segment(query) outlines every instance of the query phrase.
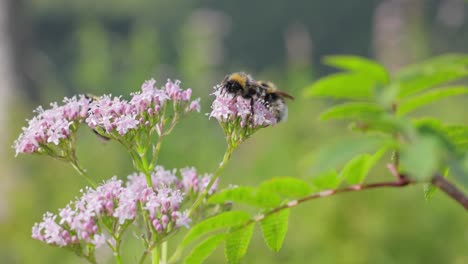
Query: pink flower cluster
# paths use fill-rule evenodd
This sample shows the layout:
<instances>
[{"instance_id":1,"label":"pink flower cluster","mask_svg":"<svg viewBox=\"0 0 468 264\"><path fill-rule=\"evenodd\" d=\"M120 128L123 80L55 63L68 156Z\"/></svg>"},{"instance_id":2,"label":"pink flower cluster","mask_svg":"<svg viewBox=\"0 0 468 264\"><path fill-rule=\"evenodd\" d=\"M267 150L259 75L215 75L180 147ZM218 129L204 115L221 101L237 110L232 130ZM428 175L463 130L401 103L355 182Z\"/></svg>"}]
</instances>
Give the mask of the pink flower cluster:
<instances>
[{"instance_id":1,"label":"pink flower cluster","mask_svg":"<svg viewBox=\"0 0 468 264\"><path fill-rule=\"evenodd\" d=\"M215 92L212 94L216 97L212 104L212 111L209 117L213 117L220 122L232 122L239 118L241 127L263 127L277 124L276 123L276 119L272 113L263 105L261 101L257 100L254 101L253 110L253 118L252 115L251 99L246 99L240 96L234 96L225 92L219 87L215 87Z\"/></svg>"},{"instance_id":2,"label":"pink flower cluster","mask_svg":"<svg viewBox=\"0 0 468 264\"><path fill-rule=\"evenodd\" d=\"M101 128L105 133L110 134L116 132L120 135L124 135L130 131L145 126L153 127L158 125L159 117L158 115L168 100L172 100L177 107L176 108L183 113L194 111L200 111L199 99L190 101L192 89L182 90L180 87L180 82L168 80L164 87L158 90L155 86L156 81L152 79L145 82L141 88L142 91L132 94L132 98L128 101L124 100L119 97L113 97L106 95L101 97L90 104L89 116L86 120L87 124L92 128Z\"/></svg>"},{"instance_id":3,"label":"pink flower cluster","mask_svg":"<svg viewBox=\"0 0 468 264\"><path fill-rule=\"evenodd\" d=\"M34 225L32 229L32 237L43 242L61 247L68 246L72 247L82 244L92 244L97 248L106 243L114 244L112 237L102 231L106 230L116 232L116 224L121 226L131 223L139 216L149 215L149 221L154 229L162 236L182 226L188 227L191 221L186 211L181 210L184 199L193 192L200 193L211 179L210 175L198 175L194 168L181 169L181 178L176 177L176 170L165 170L162 166L157 166L151 176L153 183L152 189L148 186L144 175L140 173L129 175L125 187L122 181L112 178L95 189L89 188L82 192L82 196L59 211L58 216L48 212L43 216L43 221ZM112 223L105 229L102 223ZM210 192L215 192L217 187L213 186Z\"/></svg>"},{"instance_id":4,"label":"pink flower cluster","mask_svg":"<svg viewBox=\"0 0 468 264\"><path fill-rule=\"evenodd\" d=\"M35 111L37 115L30 120L19 137L14 143L16 154L40 152L41 146L46 147L58 146L63 140L67 140L76 130L79 123L85 120L89 127L94 129L98 128L105 133L111 134L124 135L132 130L138 129L144 126L152 128L156 126L160 134L162 126L159 114L167 101L172 100L175 108L179 115L186 113L200 110L199 99L191 100L192 89L182 90L179 81L172 82L170 79L160 90L155 87L156 80L152 79L144 82L140 92L134 93L129 101L116 97L105 95L96 100L89 99L82 95L63 99L64 105L52 104L50 109L44 110L41 106Z\"/></svg>"},{"instance_id":5,"label":"pink flower cluster","mask_svg":"<svg viewBox=\"0 0 468 264\"><path fill-rule=\"evenodd\" d=\"M41 107L38 107L35 111L37 115L28 121L28 126L23 128L23 131L14 143L14 147L16 150L16 154L21 153L32 153L40 150L41 145L51 144L58 145L61 141L66 139L77 129L76 125L87 117L89 105L89 100L82 95L71 97L63 100L64 105L59 105L56 103L52 103L50 109L45 110Z\"/></svg>"}]
</instances>

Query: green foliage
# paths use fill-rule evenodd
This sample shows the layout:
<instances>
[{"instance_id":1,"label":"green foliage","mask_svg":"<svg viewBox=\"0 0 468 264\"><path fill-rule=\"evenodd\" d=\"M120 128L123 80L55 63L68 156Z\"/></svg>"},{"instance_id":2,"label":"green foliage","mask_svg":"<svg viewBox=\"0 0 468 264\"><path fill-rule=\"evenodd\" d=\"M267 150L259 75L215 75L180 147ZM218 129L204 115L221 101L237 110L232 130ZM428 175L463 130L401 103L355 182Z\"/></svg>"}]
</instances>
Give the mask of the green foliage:
<instances>
[{"instance_id":1,"label":"green foliage","mask_svg":"<svg viewBox=\"0 0 468 264\"><path fill-rule=\"evenodd\" d=\"M184 263L189 264L196 264L203 263L203 262L208 256L212 254L215 249L226 239L226 234L218 234L210 237L205 240L193 249L190 254L186 257Z\"/></svg>"},{"instance_id":2,"label":"green foliage","mask_svg":"<svg viewBox=\"0 0 468 264\"><path fill-rule=\"evenodd\" d=\"M366 99L372 97L373 93L373 89L375 85L375 81L369 79L365 74L359 73L338 73L330 75L319 80L313 84L305 88L304 96L310 97L314 96L325 97L339 98L356 99Z\"/></svg>"},{"instance_id":3,"label":"green foliage","mask_svg":"<svg viewBox=\"0 0 468 264\"><path fill-rule=\"evenodd\" d=\"M351 121L355 130L384 133L390 137L377 137L369 135L361 139L348 139L320 148L305 161L314 165L312 171L319 172L328 171L350 160L341 171L339 179L345 179L352 184L361 183L370 169L385 151L382 150L373 155L368 153L378 148L385 149L392 148L401 153L401 170L417 180L428 181L444 165L454 167L460 176L464 170L462 157L467 150L468 142L468 129L462 125L445 125L435 119L426 119L415 121L409 120L403 116L412 111L445 98L468 93L467 86L452 86L420 93L425 90L445 85L452 81L468 76L468 56L457 54L439 56L404 68L389 80L386 70L378 63L352 56L333 56L326 59L324 63L348 71L328 76L304 89L309 96L340 98L349 99L339 105L328 108L321 116L321 120L340 119ZM359 74L366 74L368 79L361 88L357 90L357 96L349 96L349 91L340 87L345 87L343 76L350 79L350 83L357 82ZM332 186L340 182L331 173L328 186Z\"/></svg>"},{"instance_id":4,"label":"green foliage","mask_svg":"<svg viewBox=\"0 0 468 264\"><path fill-rule=\"evenodd\" d=\"M399 71L396 75L394 79L395 84L400 88L399 97L402 98L430 88L445 84L462 78L468 76L468 55L452 54L450 55L442 55L417 64L411 65Z\"/></svg>"},{"instance_id":5,"label":"green foliage","mask_svg":"<svg viewBox=\"0 0 468 264\"><path fill-rule=\"evenodd\" d=\"M243 228L238 229L234 228L227 234L227 239L225 245L225 253L228 263L234 264L239 263L246 253L252 237L255 225L251 224Z\"/></svg>"},{"instance_id":6,"label":"green foliage","mask_svg":"<svg viewBox=\"0 0 468 264\"><path fill-rule=\"evenodd\" d=\"M263 235L265 241L268 247L273 251L278 252L282 245L288 228L289 210L290 209L286 209L272 215L268 216L260 222L261 228Z\"/></svg>"},{"instance_id":7,"label":"green foliage","mask_svg":"<svg viewBox=\"0 0 468 264\"><path fill-rule=\"evenodd\" d=\"M250 216L248 213L239 211L232 211L219 214L213 217L207 219L199 223L192 228L190 230L184 238L181 244L182 248L186 246L193 241L210 232L217 231L224 228L227 228L239 225L249 220Z\"/></svg>"},{"instance_id":8,"label":"green foliage","mask_svg":"<svg viewBox=\"0 0 468 264\"><path fill-rule=\"evenodd\" d=\"M228 189L224 190L211 196L207 202L220 204L218 203L232 202L245 204L261 208L268 208L273 207L280 204L281 200L279 196L274 193L266 191L258 190L252 187L241 186L236 188Z\"/></svg>"},{"instance_id":9,"label":"green foliage","mask_svg":"<svg viewBox=\"0 0 468 264\"><path fill-rule=\"evenodd\" d=\"M418 180L429 180L433 175L439 167L440 163L439 150L440 150L439 145L437 139L431 136L421 136L410 144L404 147L401 152L401 164L403 171L407 173L413 177Z\"/></svg>"},{"instance_id":10,"label":"green foliage","mask_svg":"<svg viewBox=\"0 0 468 264\"><path fill-rule=\"evenodd\" d=\"M333 56L327 56L324 60L324 64L345 70L346 70L367 75L368 78L374 80L378 83L385 84L389 81L389 77L388 73L384 67L376 62L362 57L346 55L337 55Z\"/></svg>"},{"instance_id":11,"label":"green foliage","mask_svg":"<svg viewBox=\"0 0 468 264\"><path fill-rule=\"evenodd\" d=\"M341 171L340 174L340 179L346 179L348 183L353 184L358 184L363 182L365 178L368 174L370 170L377 162L388 149L384 147L372 155L368 154L362 154L355 157L348 162Z\"/></svg>"},{"instance_id":12,"label":"green foliage","mask_svg":"<svg viewBox=\"0 0 468 264\"><path fill-rule=\"evenodd\" d=\"M338 174L335 170L330 170L318 174L318 175L313 176L312 181L312 185L316 188L316 192L317 191L328 189L333 189L337 187L338 187L341 182L341 179Z\"/></svg>"},{"instance_id":13,"label":"green foliage","mask_svg":"<svg viewBox=\"0 0 468 264\"><path fill-rule=\"evenodd\" d=\"M298 198L306 195L311 193L312 189L308 183L302 180L296 178L288 177L284 177L280 178L274 178L265 182L260 185L259 189L278 194L284 197L293 198Z\"/></svg>"},{"instance_id":14,"label":"green foliage","mask_svg":"<svg viewBox=\"0 0 468 264\"><path fill-rule=\"evenodd\" d=\"M426 105L437 101L447 97L454 96L462 94L468 94L468 87L462 86L457 86L455 87L447 87L442 90L438 90L430 91L426 93L409 98L401 102L398 106L397 115L404 115L410 112Z\"/></svg>"},{"instance_id":15,"label":"green foliage","mask_svg":"<svg viewBox=\"0 0 468 264\"><path fill-rule=\"evenodd\" d=\"M394 142L391 138L376 136L367 136L358 138L341 140L325 146L314 152L313 155L306 160L310 172L318 173L332 169L343 164L357 155L364 153L374 152L378 148L391 146Z\"/></svg>"},{"instance_id":16,"label":"green foliage","mask_svg":"<svg viewBox=\"0 0 468 264\"><path fill-rule=\"evenodd\" d=\"M353 103L348 103L335 106L327 110L321 114L320 119L324 120L337 119L350 119L354 120L359 119L370 120L374 119L383 113L385 111L381 107L376 104L363 102L351 102Z\"/></svg>"},{"instance_id":17,"label":"green foliage","mask_svg":"<svg viewBox=\"0 0 468 264\"><path fill-rule=\"evenodd\" d=\"M324 64L346 70L349 72L339 73L328 76L321 79L305 89L305 96L315 96L341 98L354 99L369 99L374 95L373 91L376 86L386 84L388 81L388 74L384 67L374 61L355 56L329 56L324 59Z\"/></svg>"}]
</instances>

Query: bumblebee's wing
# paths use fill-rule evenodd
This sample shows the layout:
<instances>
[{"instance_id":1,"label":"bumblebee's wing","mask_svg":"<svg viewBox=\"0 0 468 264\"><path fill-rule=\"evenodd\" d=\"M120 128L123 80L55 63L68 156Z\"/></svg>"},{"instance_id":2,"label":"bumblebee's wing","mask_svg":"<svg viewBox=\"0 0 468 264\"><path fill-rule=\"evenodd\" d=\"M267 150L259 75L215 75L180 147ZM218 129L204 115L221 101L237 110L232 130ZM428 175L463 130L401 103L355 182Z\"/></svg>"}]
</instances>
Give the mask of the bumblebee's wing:
<instances>
[{"instance_id":1,"label":"bumblebee's wing","mask_svg":"<svg viewBox=\"0 0 468 264\"><path fill-rule=\"evenodd\" d=\"M274 92L276 93L282 97L285 98L292 100L296 99L291 95L285 92L277 90L277 91Z\"/></svg>"}]
</instances>

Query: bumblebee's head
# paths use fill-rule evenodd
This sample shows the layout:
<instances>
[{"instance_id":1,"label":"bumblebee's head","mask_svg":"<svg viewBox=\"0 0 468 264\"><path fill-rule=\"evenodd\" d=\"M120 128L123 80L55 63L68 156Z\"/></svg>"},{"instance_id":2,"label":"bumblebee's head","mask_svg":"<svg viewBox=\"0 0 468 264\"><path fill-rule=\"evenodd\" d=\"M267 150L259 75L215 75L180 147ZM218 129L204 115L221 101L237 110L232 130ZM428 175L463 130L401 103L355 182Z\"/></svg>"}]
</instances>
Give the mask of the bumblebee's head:
<instances>
[{"instance_id":1,"label":"bumblebee's head","mask_svg":"<svg viewBox=\"0 0 468 264\"><path fill-rule=\"evenodd\" d=\"M247 90L247 86L250 81L251 77L247 74L243 72L237 72L226 76L223 81L222 85L226 90L228 92L234 94L242 94Z\"/></svg>"}]
</instances>

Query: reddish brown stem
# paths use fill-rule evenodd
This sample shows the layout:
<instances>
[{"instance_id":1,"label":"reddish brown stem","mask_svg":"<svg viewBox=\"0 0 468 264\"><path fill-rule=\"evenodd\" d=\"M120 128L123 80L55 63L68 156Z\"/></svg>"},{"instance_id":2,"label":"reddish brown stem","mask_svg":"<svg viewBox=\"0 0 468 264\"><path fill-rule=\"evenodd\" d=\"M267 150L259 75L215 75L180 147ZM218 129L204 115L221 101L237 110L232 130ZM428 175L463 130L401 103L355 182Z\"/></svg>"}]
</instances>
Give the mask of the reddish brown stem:
<instances>
[{"instance_id":1,"label":"reddish brown stem","mask_svg":"<svg viewBox=\"0 0 468 264\"><path fill-rule=\"evenodd\" d=\"M460 204L466 209L464 210L468 210L468 196L466 195L454 185L448 181L442 176L438 174L433 177L433 178L431 182L432 184L445 193Z\"/></svg>"},{"instance_id":2,"label":"reddish brown stem","mask_svg":"<svg viewBox=\"0 0 468 264\"><path fill-rule=\"evenodd\" d=\"M312 194L296 200L291 201L284 205L275 208L253 219L246 223L246 225L263 220L265 218L270 215L277 213L282 210L294 207L300 204L310 200L331 196L339 193L352 192L360 191L369 189L389 187L397 188L406 186L415 182L410 180L402 175L398 181L387 182L383 182L367 184L361 184L348 186L340 189L333 189L321 191L322 192Z\"/></svg>"}]
</instances>

